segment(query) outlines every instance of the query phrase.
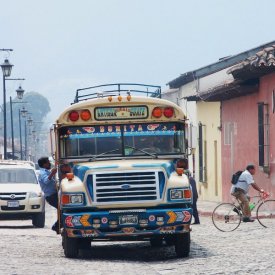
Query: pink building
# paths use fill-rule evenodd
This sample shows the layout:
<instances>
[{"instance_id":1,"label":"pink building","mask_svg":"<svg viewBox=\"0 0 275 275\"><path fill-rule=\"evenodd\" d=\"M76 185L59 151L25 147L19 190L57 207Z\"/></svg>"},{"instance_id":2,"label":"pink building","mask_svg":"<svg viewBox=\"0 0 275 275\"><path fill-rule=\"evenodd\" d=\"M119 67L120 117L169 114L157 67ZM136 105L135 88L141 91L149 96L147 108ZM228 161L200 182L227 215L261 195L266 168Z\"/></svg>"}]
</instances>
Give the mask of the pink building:
<instances>
[{"instance_id":1,"label":"pink building","mask_svg":"<svg viewBox=\"0 0 275 275\"><path fill-rule=\"evenodd\" d=\"M168 83L171 92L167 93L167 99L171 99L171 95L173 91L173 100L181 105L185 111L193 115L189 117L193 127L198 129L197 143L192 158L196 180L199 184L199 192L204 199L216 201L232 201L230 190L232 186L231 181L232 174L239 170L244 170L249 163L255 164L256 168L255 181L265 190L275 195L275 89L275 40L265 44L236 55L223 58L217 62L181 75ZM182 102L183 98L187 100Z\"/></svg>"},{"instance_id":2,"label":"pink building","mask_svg":"<svg viewBox=\"0 0 275 275\"><path fill-rule=\"evenodd\" d=\"M235 171L244 169L248 163L252 163L256 165L256 173L254 177L257 184L267 191L275 195L275 45L267 48L237 65L231 68L228 72L234 76L235 81L228 86L220 87L212 94L221 100L222 146L222 193L223 201L231 201L230 191L231 185L229 180ZM222 100L226 93L226 100Z\"/></svg>"}]
</instances>

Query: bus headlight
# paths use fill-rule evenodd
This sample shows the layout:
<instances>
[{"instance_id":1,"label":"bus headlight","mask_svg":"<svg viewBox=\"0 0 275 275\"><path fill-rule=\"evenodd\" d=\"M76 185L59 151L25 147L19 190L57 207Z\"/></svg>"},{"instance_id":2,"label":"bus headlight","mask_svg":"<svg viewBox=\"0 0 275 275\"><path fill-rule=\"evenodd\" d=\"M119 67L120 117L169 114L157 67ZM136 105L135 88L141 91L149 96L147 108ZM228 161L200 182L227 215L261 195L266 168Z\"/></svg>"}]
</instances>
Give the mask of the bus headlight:
<instances>
[{"instance_id":1,"label":"bus headlight","mask_svg":"<svg viewBox=\"0 0 275 275\"><path fill-rule=\"evenodd\" d=\"M182 189L171 189L170 192L170 199L172 200L176 200L183 199L184 197L184 190Z\"/></svg>"},{"instance_id":2,"label":"bus headlight","mask_svg":"<svg viewBox=\"0 0 275 275\"><path fill-rule=\"evenodd\" d=\"M81 194L74 194L76 195L71 195L70 198L70 203L75 204L82 204L83 202L83 195Z\"/></svg>"},{"instance_id":3,"label":"bus headlight","mask_svg":"<svg viewBox=\"0 0 275 275\"><path fill-rule=\"evenodd\" d=\"M83 194L62 194L61 199L62 206L63 205L74 205L78 204L77 205L85 203L84 202L84 198Z\"/></svg>"}]
</instances>

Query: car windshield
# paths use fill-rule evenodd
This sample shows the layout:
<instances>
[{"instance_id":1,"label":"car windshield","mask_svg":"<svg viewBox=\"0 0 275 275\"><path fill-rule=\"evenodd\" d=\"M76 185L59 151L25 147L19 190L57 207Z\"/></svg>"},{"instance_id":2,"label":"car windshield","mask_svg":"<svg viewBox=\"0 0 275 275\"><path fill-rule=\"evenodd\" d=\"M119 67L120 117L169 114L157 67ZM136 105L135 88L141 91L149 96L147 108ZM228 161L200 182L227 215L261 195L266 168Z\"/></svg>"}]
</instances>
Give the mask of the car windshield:
<instances>
[{"instance_id":1,"label":"car windshield","mask_svg":"<svg viewBox=\"0 0 275 275\"><path fill-rule=\"evenodd\" d=\"M106 125L99 126L75 127L64 127L60 129L60 149L61 157L65 158L82 157L90 157L94 159L102 157L115 156L119 157L132 156L150 156L184 154L185 150L184 125L180 123L145 123L143 124L134 124L106 126Z\"/></svg>"},{"instance_id":2,"label":"car windshield","mask_svg":"<svg viewBox=\"0 0 275 275\"><path fill-rule=\"evenodd\" d=\"M2 169L1 167L0 172L0 184L5 183L28 183L37 184L37 179L34 170L30 169L18 168L14 168L10 169L6 168Z\"/></svg>"}]
</instances>

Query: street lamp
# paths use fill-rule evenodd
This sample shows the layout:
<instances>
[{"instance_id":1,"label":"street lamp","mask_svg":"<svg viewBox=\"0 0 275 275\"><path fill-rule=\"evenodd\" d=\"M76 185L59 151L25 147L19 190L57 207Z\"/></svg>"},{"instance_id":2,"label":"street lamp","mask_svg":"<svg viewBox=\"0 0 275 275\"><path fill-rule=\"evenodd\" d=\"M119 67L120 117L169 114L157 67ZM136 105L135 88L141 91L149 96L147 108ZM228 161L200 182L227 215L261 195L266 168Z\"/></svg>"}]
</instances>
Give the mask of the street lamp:
<instances>
[{"instance_id":1,"label":"street lamp","mask_svg":"<svg viewBox=\"0 0 275 275\"><path fill-rule=\"evenodd\" d=\"M23 97L24 91L20 85L19 87L16 91L18 100L19 99L22 99Z\"/></svg>"},{"instance_id":2,"label":"street lamp","mask_svg":"<svg viewBox=\"0 0 275 275\"><path fill-rule=\"evenodd\" d=\"M6 90L5 83L6 77L8 77L10 76L13 65L9 63L8 59L5 59L4 63L2 64L1 65L2 70L3 74L3 104L4 122L4 159L7 159L7 133L6 116Z\"/></svg>"},{"instance_id":3,"label":"street lamp","mask_svg":"<svg viewBox=\"0 0 275 275\"><path fill-rule=\"evenodd\" d=\"M25 108L24 105L20 111L22 115L22 117L24 117L25 118L28 112Z\"/></svg>"},{"instance_id":4,"label":"street lamp","mask_svg":"<svg viewBox=\"0 0 275 275\"><path fill-rule=\"evenodd\" d=\"M27 120L28 126L32 126L33 124L33 120L29 115L29 118Z\"/></svg>"},{"instance_id":5,"label":"street lamp","mask_svg":"<svg viewBox=\"0 0 275 275\"><path fill-rule=\"evenodd\" d=\"M9 77L11 75L11 71L13 66L14 65L10 64L8 59L5 59L4 63L2 64L1 65L1 69L2 67L3 74L5 77Z\"/></svg>"}]
</instances>

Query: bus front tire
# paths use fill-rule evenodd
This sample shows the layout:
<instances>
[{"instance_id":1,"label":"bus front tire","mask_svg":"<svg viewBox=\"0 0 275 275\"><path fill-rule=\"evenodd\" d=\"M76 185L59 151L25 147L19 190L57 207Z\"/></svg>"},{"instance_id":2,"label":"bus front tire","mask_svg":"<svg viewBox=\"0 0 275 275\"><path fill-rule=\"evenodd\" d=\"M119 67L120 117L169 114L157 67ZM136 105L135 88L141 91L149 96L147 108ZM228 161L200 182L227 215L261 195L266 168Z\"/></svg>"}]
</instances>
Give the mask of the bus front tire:
<instances>
[{"instance_id":1,"label":"bus front tire","mask_svg":"<svg viewBox=\"0 0 275 275\"><path fill-rule=\"evenodd\" d=\"M183 258L183 257L187 257L189 256L190 248L190 232L187 233L179 234L175 236L175 249L177 256Z\"/></svg>"},{"instance_id":2,"label":"bus front tire","mask_svg":"<svg viewBox=\"0 0 275 275\"><path fill-rule=\"evenodd\" d=\"M72 238L68 237L66 232L64 229L62 236L62 244L64 251L65 257L68 258L75 258L78 256L79 246L78 238Z\"/></svg>"}]
</instances>

